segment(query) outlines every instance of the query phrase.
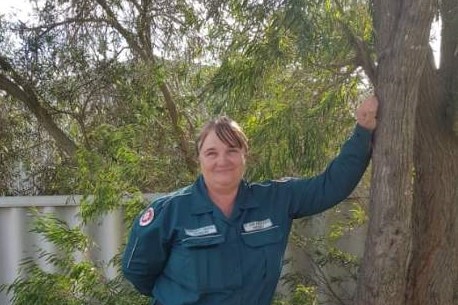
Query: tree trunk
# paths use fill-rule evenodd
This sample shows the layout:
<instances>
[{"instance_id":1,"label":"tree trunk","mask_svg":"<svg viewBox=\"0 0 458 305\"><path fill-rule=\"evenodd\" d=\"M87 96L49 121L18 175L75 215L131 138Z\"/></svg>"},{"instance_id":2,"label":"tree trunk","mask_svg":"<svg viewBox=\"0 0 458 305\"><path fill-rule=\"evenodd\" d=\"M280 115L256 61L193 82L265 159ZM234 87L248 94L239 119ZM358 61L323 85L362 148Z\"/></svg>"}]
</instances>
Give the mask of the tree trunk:
<instances>
[{"instance_id":1,"label":"tree trunk","mask_svg":"<svg viewBox=\"0 0 458 305\"><path fill-rule=\"evenodd\" d=\"M457 184L458 170L458 145L456 137L444 118L445 111L448 103L442 82L439 78L439 74L433 70L433 60L431 54L431 61L427 66L422 79L419 102L417 112L415 143L415 186L413 212L413 229L412 258L409 268L406 305L441 305L454 304L454 285L457 279L456 254L457 246L456 227L458 196Z\"/></svg>"},{"instance_id":2,"label":"tree trunk","mask_svg":"<svg viewBox=\"0 0 458 305\"><path fill-rule=\"evenodd\" d=\"M362 267L360 273L357 294L355 303L361 305L404 305L406 301L407 274L411 251L413 194L415 177L414 154L414 136L417 102L419 98L420 78L423 72L428 48L429 34L432 17L434 1L419 1L375 0L374 5L374 26L376 34L376 48L378 59L376 93L380 100L379 123L376 131L373 158L373 170L371 194L369 227Z\"/></svg>"},{"instance_id":3,"label":"tree trunk","mask_svg":"<svg viewBox=\"0 0 458 305\"><path fill-rule=\"evenodd\" d=\"M453 128L456 110L458 81L458 56L456 55L458 20L457 14L458 4L456 0L442 1L443 6L441 10L443 25L442 38L441 67L439 72L435 71L432 55L423 75L419 102L417 110L414 163L416 168L415 183L413 225L413 247L411 263L409 267L408 290L408 305L451 305L457 303L455 294L458 281L458 258L457 254L458 240L457 216L458 192L458 136L454 133Z\"/></svg>"}]
</instances>

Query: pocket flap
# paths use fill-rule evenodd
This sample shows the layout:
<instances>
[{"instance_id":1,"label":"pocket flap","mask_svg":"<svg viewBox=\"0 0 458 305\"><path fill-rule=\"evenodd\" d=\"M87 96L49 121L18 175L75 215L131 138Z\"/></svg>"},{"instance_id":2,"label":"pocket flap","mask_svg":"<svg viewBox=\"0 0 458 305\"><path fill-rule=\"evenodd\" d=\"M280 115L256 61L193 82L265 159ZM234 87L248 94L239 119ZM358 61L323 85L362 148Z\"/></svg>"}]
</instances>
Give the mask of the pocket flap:
<instances>
[{"instance_id":1,"label":"pocket flap","mask_svg":"<svg viewBox=\"0 0 458 305\"><path fill-rule=\"evenodd\" d=\"M253 247L257 247L261 246L280 242L282 239L282 233L279 226L274 226L267 229L249 232L242 232L241 236L244 242L248 245Z\"/></svg>"},{"instance_id":2,"label":"pocket flap","mask_svg":"<svg viewBox=\"0 0 458 305\"><path fill-rule=\"evenodd\" d=\"M214 246L222 243L225 241L225 237L220 234L216 234L218 235L201 236L193 237L189 237L182 240L182 242L183 246L191 248L192 247L201 247Z\"/></svg>"}]
</instances>

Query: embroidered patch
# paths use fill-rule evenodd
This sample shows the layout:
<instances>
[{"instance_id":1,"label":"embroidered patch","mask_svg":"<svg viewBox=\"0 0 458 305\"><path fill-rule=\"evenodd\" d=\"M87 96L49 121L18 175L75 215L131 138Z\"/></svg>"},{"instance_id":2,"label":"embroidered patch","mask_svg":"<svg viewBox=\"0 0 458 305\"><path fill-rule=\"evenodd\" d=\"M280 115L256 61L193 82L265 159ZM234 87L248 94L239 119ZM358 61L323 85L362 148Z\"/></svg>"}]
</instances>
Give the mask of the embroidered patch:
<instances>
[{"instance_id":1,"label":"embroidered patch","mask_svg":"<svg viewBox=\"0 0 458 305\"><path fill-rule=\"evenodd\" d=\"M154 209L151 207L144 212L139 221L139 225L141 226L145 226L151 223L154 218Z\"/></svg>"}]
</instances>

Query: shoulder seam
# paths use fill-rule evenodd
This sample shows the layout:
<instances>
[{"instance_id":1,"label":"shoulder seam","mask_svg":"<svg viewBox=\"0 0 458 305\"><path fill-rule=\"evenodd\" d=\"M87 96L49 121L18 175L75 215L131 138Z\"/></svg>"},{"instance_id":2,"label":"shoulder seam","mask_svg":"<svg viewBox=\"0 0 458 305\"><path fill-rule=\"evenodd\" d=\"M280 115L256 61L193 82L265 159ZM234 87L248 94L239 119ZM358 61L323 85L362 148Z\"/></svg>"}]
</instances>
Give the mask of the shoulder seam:
<instances>
[{"instance_id":1,"label":"shoulder seam","mask_svg":"<svg viewBox=\"0 0 458 305\"><path fill-rule=\"evenodd\" d=\"M182 193L176 192L165 195L154 200L152 204L157 203L159 204L159 201L161 201L161 203L164 208L173 202L173 199L180 197L187 196L191 195L193 193L189 190L185 191L187 192Z\"/></svg>"}]
</instances>

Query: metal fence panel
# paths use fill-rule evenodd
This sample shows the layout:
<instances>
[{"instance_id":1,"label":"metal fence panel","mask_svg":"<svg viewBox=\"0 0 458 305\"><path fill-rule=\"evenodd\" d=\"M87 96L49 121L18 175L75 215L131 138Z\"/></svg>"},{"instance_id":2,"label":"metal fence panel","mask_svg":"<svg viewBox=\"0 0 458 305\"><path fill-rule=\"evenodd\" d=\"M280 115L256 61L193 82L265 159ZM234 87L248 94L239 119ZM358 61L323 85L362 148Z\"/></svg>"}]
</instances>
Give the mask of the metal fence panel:
<instances>
[{"instance_id":1,"label":"metal fence panel","mask_svg":"<svg viewBox=\"0 0 458 305\"><path fill-rule=\"evenodd\" d=\"M34 196L32 197L0 197L0 284L10 284L20 275L20 264L26 258L33 258L45 271L53 271L50 266L37 256L37 249L42 249L51 253L55 251L54 246L37 233L30 232L32 223L30 208L35 207L39 212L48 213L53 213L60 219L65 220L70 227L80 224L78 217L78 204L81 198L80 196ZM104 216L95 222L87 225L83 229L96 244L96 249L91 253L91 257L105 265L109 262L122 246L125 229L121 210L117 210ZM5 292L0 292L0 305L9 305L10 301ZM104 271L109 278L115 276L116 271L111 267Z\"/></svg>"}]
</instances>

